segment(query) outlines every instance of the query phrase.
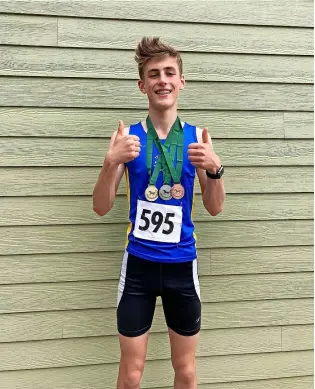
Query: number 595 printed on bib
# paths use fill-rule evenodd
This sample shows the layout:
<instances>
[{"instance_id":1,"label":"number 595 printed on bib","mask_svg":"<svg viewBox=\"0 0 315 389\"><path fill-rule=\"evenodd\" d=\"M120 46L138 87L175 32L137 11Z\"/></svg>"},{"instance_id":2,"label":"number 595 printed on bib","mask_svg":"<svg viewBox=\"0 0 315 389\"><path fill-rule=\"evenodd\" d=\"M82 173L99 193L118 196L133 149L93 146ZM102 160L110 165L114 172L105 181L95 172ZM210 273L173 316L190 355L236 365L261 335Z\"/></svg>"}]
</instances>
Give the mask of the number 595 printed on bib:
<instances>
[{"instance_id":1,"label":"number 595 printed on bib","mask_svg":"<svg viewBox=\"0 0 315 389\"><path fill-rule=\"evenodd\" d=\"M163 242L174 243L178 243L180 240L182 221L182 207L180 206L169 205L153 203L145 201L138 200L137 205L137 211L134 231L133 233L135 237L142 239Z\"/></svg>"}]
</instances>

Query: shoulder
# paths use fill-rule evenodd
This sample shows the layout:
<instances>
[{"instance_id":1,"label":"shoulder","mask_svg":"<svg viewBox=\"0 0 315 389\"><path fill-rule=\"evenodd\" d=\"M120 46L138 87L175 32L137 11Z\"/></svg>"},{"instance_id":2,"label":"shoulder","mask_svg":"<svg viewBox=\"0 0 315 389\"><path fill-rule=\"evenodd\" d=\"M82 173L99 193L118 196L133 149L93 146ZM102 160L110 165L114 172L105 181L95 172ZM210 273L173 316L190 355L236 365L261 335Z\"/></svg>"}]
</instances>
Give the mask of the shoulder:
<instances>
[{"instance_id":1,"label":"shoulder","mask_svg":"<svg viewBox=\"0 0 315 389\"><path fill-rule=\"evenodd\" d=\"M126 135L131 134L135 135L139 135L144 129L145 133L147 131L146 126L146 122L145 120L141 120L143 121L134 122L130 124L130 126L125 128Z\"/></svg>"},{"instance_id":2,"label":"shoulder","mask_svg":"<svg viewBox=\"0 0 315 389\"><path fill-rule=\"evenodd\" d=\"M198 142L198 143L202 143L202 131L204 130L200 129L202 128L196 127L196 134Z\"/></svg>"},{"instance_id":3,"label":"shoulder","mask_svg":"<svg viewBox=\"0 0 315 389\"><path fill-rule=\"evenodd\" d=\"M200 128L194 125L190 124L186 122L185 121L186 126L188 126L190 128L195 129L196 137L196 141L197 139L198 143L202 143L202 131L204 131Z\"/></svg>"},{"instance_id":4,"label":"shoulder","mask_svg":"<svg viewBox=\"0 0 315 389\"><path fill-rule=\"evenodd\" d=\"M185 130L183 131L188 131L190 133L196 133L196 137L198 132L198 127L195 125L184 120L181 120L181 124L183 129Z\"/></svg>"},{"instance_id":5,"label":"shoulder","mask_svg":"<svg viewBox=\"0 0 315 389\"><path fill-rule=\"evenodd\" d=\"M124 127L124 135L129 135L130 130L130 126L126 127Z\"/></svg>"},{"instance_id":6,"label":"shoulder","mask_svg":"<svg viewBox=\"0 0 315 389\"><path fill-rule=\"evenodd\" d=\"M189 128L194 128L196 132L196 139L198 143L203 143L203 135L202 137L203 129L207 128L205 129L209 130L208 129L207 127L200 128L200 127L193 125L187 122L182 122L182 125L186 124L185 125ZM211 145L212 145L212 140L210 135L209 133L209 137Z\"/></svg>"},{"instance_id":7,"label":"shoulder","mask_svg":"<svg viewBox=\"0 0 315 389\"><path fill-rule=\"evenodd\" d=\"M146 124L145 119L144 121L140 121L133 123L132 122L129 126L125 126L124 129L124 135L134 135L141 136L138 134L141 134L144 129L145 133L147 131L146 126ZM117 131L118 130L116 130L113 135L114 136L116 135Z\"/></svg>"}]
</instances>

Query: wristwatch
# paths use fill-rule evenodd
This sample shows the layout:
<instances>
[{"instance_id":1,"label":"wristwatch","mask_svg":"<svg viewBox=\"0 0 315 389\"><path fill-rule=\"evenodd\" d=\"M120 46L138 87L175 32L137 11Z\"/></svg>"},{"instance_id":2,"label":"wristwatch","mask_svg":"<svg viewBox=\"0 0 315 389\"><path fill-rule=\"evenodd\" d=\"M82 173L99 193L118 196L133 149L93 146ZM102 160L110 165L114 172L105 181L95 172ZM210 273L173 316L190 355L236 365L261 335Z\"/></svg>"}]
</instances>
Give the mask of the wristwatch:
<instances>
[{"instance_id":1,"label":"wristwatch","mask_svg":"<svg viewBox=\"0 0 315 389\"><path fill-rule=\"evenodd\" d=\"M212 179L220 179L222 176L224 172L224 168L221 164L221 166L215 174L211 173L209 173L206 169L206 173L207 177L211 178Z\"/></svg>"}]
</instances>

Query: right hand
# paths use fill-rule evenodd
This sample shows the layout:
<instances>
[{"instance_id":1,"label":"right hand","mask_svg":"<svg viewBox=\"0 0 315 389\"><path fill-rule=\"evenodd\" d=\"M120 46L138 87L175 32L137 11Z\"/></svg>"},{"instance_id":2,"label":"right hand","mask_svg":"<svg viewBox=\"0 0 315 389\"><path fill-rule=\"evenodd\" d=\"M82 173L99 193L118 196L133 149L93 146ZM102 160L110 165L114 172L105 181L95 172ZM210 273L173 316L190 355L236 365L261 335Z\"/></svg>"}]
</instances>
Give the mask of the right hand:
<instances>
[{"instance_id":1,"label":"right hand","mask_svg":"<svg viewBox=\"0 0 315 389\"><path fill-rule=\"evenodd\" d=\"M134 135L124 135L124 124L122 120L120 120L119 125L117 130L114 134L108 151L107 156L112 162L118 165L126 163L138 157L140 152L140 140L138 136Z\"/></svg>"}]
</instances>

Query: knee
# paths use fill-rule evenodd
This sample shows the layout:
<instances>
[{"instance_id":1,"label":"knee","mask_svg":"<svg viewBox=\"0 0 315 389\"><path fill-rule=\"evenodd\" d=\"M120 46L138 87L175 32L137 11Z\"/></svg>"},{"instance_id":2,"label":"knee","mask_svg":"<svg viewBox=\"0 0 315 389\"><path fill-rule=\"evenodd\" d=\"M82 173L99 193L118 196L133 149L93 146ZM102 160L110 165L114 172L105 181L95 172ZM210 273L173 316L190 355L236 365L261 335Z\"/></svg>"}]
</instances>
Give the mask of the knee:
<instances>
[{"instance_id":1,"label":"knee","mask_svg":"<svg viewBox=\"0 0 315 389\"><path fill-rule=\"evenodd\" d=\"M139 387L141 379L142 373L142 372L135 370L134 370L126 373L123 381L124 385L124 389L134 389Z\"/></svg>"},{"instance_id":2,"label":"knee","mask_svg":"<svg viewBox=\"0 0 315 389\"><path fill-rule=\"evenodd\" d=\"M189 364L175 364L173 365L175 373L176 379L183 384L187 385L187 386L191 385L195 382L196 378L196 370L195 365L196 364L193 363Z\"/></svg>"},{"instance_id":3,"label":"knee","mask_svg":"<svg viewBox=\"0 0 315 389\"><path fill-rule=\"evenodd\" d=\"M123 377L122 378L123 388L126 389L130 389L139 388L140 383L144 368L144 365L141 363L135 365L129 366L125 366L124 371Z\"/></svg>"}]
</instances>

